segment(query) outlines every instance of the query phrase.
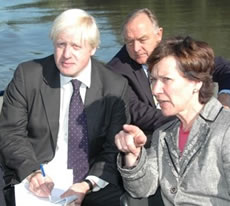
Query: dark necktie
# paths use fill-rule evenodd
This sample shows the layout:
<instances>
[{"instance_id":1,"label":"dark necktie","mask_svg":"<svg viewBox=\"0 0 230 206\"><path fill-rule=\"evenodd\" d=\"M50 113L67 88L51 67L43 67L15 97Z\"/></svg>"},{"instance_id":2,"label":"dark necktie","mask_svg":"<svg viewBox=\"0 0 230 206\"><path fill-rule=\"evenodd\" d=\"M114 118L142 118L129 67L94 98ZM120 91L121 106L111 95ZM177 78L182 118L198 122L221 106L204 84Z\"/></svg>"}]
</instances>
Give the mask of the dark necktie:
<instances>
[{"instance_id":1,"label":"dark necktie","mask_svg":"<svg viewBox=\"0 0 230 206\"><path fill-rule=\"evenodd\" d=\"M73 181L74 183L79 182L85 178L87 174L89 169L88 158L88 137L87 126L86 115L84 110L84 106L80 95L80 90L79 90L81 83L81 82L75 79L71 81L73 86L73 92L70 103L69 109L69 113L68 136L68 169L73 169L73 174L74 178Z\"/></svg>"}]
</instances>

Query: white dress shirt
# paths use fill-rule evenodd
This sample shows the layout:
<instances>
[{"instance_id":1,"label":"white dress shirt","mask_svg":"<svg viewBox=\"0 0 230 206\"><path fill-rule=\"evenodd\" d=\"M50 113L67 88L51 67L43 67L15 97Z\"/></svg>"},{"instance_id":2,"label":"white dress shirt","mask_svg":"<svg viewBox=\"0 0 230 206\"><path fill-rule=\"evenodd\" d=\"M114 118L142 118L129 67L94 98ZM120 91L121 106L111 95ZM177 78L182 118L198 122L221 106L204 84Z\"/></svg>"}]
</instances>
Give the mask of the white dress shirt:
<instances>
[{"instance_id":1,"label":"white dress shirt","mask_svg":"<svg viewBox=\"0 0 230 206\"><path fill-rule=\"evenodd\" d=\"M147 77L148 79L149 77L148 65L146 64L142 64L142 68L145 73ZM157 109L161 109L159 104L155 96L153 94L153 100L155 104ZM152 83L150 86L152 90Z\"/></svg>"},{"instance_id":2,"label":"white dress shirt","mask_svg":"<svg viewBox=\"0 0 230 206\"><path fill-rule=\"evenodd\" d=\"M146 64L142 64L142 68L148 78L149 75L148 68L148 65Z\"/></svg>"},{"instance_id":3,"label":"white dress shirt","mask_svg":"<svg viewBox=\"0 0 230 206\"><path fill-rule=\"evenodd\" d=\"M72 79L76 79L83 83L81 84L80 89L80 93L83 103L85 102L85 97L87 88L90 88L91 84L91 60L90 60L87 66L79 73L77 77L74 78L65 76L61 74L60 75L60 81L61 86L60 91L60 108L59 127L57 143L55 156L53 160L51 161L45 166L47 170L51 171L51 168L57 168L53 171L55 172L55 176L57 176L58 170L62 171L63 169L68 171L67 166L68 143L68 117L70 100L73 92L73 87L71 81ZM95 176L89 176L85 179L93 180L96 184L96 187L94 187L93 191L97 191L101 188L104 188L108 183L105 181ZM52 178L53 173L52 175L48 175Z\"/></svg>"}]
</instances>

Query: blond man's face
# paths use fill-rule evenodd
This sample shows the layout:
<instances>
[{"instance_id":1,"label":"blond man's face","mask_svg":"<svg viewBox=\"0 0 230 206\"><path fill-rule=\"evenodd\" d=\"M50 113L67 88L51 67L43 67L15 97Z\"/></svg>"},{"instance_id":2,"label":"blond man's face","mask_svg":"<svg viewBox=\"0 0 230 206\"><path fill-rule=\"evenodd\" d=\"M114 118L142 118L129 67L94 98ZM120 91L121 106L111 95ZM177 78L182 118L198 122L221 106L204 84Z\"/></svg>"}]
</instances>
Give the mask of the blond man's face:
<instances>
[{"instance_id":1,"label":"blond man's face","mask_svg":"<svg viewBox=\"0 0 230 206\"><path fill-rule=\"evenodd\" d=\"M91 56L95 53L96 49L97 48L91 48L87 41L83 42L76 31L76 29L71 27L64 30L64 31L59 34L54 42L54 52L55 60L57 67L62 74L66 76L74 77L85 68L89 61Z\"/></svg>"}]
</instances>

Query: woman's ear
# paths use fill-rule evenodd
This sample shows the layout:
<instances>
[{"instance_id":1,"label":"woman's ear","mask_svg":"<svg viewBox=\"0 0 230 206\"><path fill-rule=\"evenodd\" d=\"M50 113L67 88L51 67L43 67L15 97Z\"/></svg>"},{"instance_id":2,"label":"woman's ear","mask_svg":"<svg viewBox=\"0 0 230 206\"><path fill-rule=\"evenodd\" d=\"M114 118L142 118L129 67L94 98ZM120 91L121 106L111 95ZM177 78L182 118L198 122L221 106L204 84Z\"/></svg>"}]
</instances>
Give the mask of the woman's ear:
<instances>
[{"instance_id":1,"label":"woman's ear","mask_svg":"<svg viewBox=\"0 0 230 206\"><path fill-rule=\"evenodd\" d=\"M199 81L200 82L195 82L193 93L199 92L203 84L203 82Z\"/></svg>"}]
</instances>

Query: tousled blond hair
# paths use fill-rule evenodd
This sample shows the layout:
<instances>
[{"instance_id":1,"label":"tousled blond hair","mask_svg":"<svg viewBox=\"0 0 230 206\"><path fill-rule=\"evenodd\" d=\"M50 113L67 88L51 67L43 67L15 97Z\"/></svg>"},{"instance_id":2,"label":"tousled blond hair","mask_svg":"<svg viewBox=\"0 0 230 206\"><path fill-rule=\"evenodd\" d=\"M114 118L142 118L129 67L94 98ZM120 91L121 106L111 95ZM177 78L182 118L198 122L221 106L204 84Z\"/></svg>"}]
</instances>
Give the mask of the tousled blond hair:
<instances>
[{"instance_id":1,"label":"tousled blond hair","mask_svg":"<svg viewBox=\"0 0 230 206\"><path fill-rule=\"evenodd\" d=\"M93 48L98 48L100 43L100 34L95 19L85 11L80 9L70 9L63 12L58 16L55 19L52 26L50 33L50 37L54 43L56 40L58 35L62 32L68 27L72 27L76 28L76 33L83 42L88 42L92 49Z\"/></svg>"}]
</instances>

